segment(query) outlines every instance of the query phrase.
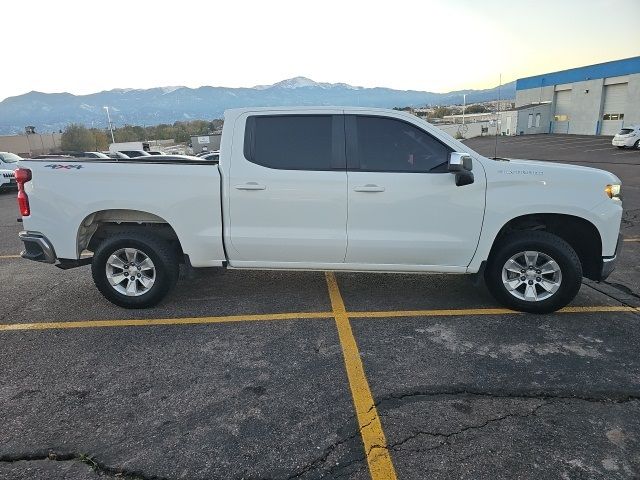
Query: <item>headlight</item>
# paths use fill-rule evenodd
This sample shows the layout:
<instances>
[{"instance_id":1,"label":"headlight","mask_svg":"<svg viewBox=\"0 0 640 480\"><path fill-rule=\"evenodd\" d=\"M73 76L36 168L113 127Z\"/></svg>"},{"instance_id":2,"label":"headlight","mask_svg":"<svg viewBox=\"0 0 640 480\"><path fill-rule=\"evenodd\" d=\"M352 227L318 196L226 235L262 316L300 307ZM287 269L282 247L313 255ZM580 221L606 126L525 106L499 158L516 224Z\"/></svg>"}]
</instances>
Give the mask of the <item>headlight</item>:
<instances>
[{"instance_id":1,"label":"headlight","mask_svg":"<svg viewBox=\"0 0 640 480\"><path fill-rule=\"evenodd\" d=\"M605 187L605 192L606 194L609 198L614 200L621 201L621 185L619 184L610 184Z\"/></svg>"}]
</instances>

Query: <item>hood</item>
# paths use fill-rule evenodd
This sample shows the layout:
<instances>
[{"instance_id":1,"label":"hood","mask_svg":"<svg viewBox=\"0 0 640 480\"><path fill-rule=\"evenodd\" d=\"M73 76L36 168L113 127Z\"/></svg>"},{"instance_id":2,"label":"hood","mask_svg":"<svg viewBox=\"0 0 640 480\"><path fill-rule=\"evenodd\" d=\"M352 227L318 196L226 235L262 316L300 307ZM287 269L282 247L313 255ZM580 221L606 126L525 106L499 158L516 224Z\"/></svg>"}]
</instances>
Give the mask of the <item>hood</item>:
<instances>
[{"instance_id":1,"label":"hood","mask_svg":"<svg viewBox=\"0 0 640 480\"><path fill-rule=\"evenodd\" d=\"M528 175L542 176L547 174L553 176L554 173L572 175L582 175L592 178L598 178L609 183L620 183L620 179L612 173L601 169L578 165L545 161L518 159L508 159L508 162L499 162L503 171L510 171L524 175Z\"/></svg>"}]
</instances>

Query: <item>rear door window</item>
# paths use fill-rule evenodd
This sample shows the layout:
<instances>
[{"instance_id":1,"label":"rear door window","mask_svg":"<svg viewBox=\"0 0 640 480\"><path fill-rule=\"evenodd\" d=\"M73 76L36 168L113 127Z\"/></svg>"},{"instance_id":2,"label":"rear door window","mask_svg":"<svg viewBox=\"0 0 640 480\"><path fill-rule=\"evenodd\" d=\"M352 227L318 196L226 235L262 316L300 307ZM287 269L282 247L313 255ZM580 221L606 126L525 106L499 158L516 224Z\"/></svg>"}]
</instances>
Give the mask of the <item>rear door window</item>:
<instances>
[{"instance_id":1,"label":"rear door window","mask_svg":"<svg viewBox=\"0 0 640 480\"><path fill-rule=\"evenodd\" d=\"M344 121L342 115L277 115L272 116L251 116L246 120L244 152L246 159L255 164L274 169L297 170L332 170L345 168L344 153Z\"/></svg>"}]
</instances>

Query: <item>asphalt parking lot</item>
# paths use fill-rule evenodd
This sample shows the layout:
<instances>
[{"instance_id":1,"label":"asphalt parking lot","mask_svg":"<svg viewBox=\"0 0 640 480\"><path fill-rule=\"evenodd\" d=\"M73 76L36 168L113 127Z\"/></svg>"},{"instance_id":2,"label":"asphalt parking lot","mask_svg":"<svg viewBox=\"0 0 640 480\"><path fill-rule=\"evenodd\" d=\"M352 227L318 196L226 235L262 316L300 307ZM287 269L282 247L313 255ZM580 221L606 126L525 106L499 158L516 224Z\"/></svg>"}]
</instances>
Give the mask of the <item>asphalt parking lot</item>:
<instances>
[{"instance_id":1,"label":"asphalt parking lot","mask_svg":"<svg viewBox=\"0 0 640 480\"><path fill-rule=\"evenodd\" d=\"M640 151L618 151L607 138L543 135L498 139L498 156L574 162L609 170L622 178L625 212L622 231L626 239L618 268L606 283L585 282L576 300L566 310L550 315L520 314L501 309L484 289L465 276L388 275L217 271L185 272L171 297L154 309L130 312L111 305L94 289L88 267L65 271L16 258L20 249L14 192L0 193L0 441L0 479L98 478L179 479L389 479L510 479L514 478L623 479L640 477L640 185ZM483 154L493 154L495 138L476 138L466 143Z\"/></svg>"}]
</instances>

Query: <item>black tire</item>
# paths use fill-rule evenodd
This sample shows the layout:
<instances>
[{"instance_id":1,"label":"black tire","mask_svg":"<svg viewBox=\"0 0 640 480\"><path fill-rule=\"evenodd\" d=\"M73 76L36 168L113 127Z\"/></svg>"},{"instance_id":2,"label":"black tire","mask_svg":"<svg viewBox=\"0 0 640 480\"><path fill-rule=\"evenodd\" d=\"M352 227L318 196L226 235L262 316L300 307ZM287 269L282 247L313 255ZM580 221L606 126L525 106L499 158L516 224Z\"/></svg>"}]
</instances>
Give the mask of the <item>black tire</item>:
<instances>
[{"instance_id":1,"label":"black tire","mask_svg":"<svg viewBox=\"0 0 640 480\"><path fill-rule=\"evenodd\" d=\"M637 140L634 145L634 146L636 149L640 149L640 140Z\"/></svg>"},{"instance_id":2,"label":"black tire","mask_svg":"<svg viewBox=\"0 0 640 480\"><path fill-rule=\"evenodd\" d=\"M520 231L509 234L500 240L490 257L485 270L485 279L488 289L497 300L504 305L515 310L532 313L549 313L557 310L565 306L573 300L579 291L582 281L582 266L578 256L573 248L565 241L559 237L550 233L542 231ZM537 301L531 301L517 298L505 287L502 276L503 268L508 260L519 253L525 251L535 251L543 253L555 261L559 267L561 275L560 287L548 298ZM532 288L538 288L535 284Z\"/></svg>"},{"instance_id":3,"label":"black tire","mask_svg":"<svg viewBox=\"0 0 640 480\"><path fill-rule=\"evenodd\" d=\"M95 250L92 262L92 274L95 285L107 300L121 307L135 309L151 307L160 302L176 284L179 274L179 265L177 256L175 251L168 242L150 233L132 230L118 233L102 241ZM151 259L155 268L155 276L153 285L144 293L138 296L128 296L119 292L110 283L107 277L107 261L111 255L123 248L135 248Z\"/></svg>"}]
</instances>

